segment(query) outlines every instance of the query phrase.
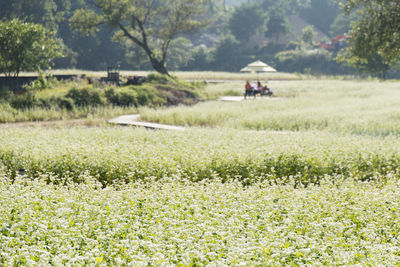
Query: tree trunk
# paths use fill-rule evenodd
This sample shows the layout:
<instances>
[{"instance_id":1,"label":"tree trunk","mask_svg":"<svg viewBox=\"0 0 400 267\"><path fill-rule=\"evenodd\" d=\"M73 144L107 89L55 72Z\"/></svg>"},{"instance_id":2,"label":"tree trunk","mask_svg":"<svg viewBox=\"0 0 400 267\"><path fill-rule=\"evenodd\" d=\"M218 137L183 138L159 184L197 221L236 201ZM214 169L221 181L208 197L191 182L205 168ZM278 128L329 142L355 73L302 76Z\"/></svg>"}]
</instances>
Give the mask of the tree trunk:
<instances>
[{"instance_id":1,"label":"tree trunk","mask_svg":"<svg viewBox=\"0 0 400 267\"><path fill-rule=\"evenodd\" d=\"M161 74L163 74L169 76L171 76L170 75L167 70L164 64L158 60L154 58L149 55L150 60L153 68L154 68L154 70Z\"/></svg>"},{"instance_id":2,"label":"tree trunk","mask_svg":"<svg viewBox=\"0 0 400 267\"><path fill-rule=\"evenodd\" d=\"M143 40L141 41L131 34L129 32L122 24L119 24L120 29L124 32L124 35L144 50L148 57L151 63L154 70L161 74L165 75L170 76L165 66L165 54L163 60L158 60L154 55L147 42L147 35L142 25L139 22L139 27L141 28L142 32Z\"/></svg>"}]
</instances>

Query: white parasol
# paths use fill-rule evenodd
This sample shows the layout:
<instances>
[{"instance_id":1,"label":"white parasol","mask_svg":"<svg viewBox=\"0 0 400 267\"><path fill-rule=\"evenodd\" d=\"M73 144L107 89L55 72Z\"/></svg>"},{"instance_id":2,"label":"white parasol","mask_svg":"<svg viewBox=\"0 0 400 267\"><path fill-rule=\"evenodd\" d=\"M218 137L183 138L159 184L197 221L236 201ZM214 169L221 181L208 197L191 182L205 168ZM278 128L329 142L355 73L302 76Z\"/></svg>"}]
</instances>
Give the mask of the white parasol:
<instances>
[{"instance_id":1,"label":"white parasol","mask_svg":"<svg viewBox=\"0 0 400 267\"><path fill-rule=\"evenodd\" d=\"M245 67L240 70L242 72L251 72L255 73L266 72L276 72L276 70L265 63L259 60L249 64Z\"/></svg>"}]
</instances>

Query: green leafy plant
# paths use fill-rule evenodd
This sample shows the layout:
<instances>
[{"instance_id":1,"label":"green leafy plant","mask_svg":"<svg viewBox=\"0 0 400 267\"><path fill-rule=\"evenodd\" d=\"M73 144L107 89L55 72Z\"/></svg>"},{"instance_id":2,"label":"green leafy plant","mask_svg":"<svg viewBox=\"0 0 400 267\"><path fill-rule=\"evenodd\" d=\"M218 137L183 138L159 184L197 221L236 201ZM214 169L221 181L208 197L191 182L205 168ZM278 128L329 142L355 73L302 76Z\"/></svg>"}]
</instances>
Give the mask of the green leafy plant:
<instances>
[{"instance_id":1,"label":"green leafy plant","mask_svg":"<svg viewBox=\"0 0 400 267\"><path fill-rule=\"evenodd\" d=\"M10 21L0 21L0 72L4 73L7 76L18 76L21 71L31 71L35 70L39 67L46 68L51 65L51 60L62 56L62 41L55 39L55 33L44 28L42 25L24 22L17 19L14 19Z\"/></svg>"}]
</instances>

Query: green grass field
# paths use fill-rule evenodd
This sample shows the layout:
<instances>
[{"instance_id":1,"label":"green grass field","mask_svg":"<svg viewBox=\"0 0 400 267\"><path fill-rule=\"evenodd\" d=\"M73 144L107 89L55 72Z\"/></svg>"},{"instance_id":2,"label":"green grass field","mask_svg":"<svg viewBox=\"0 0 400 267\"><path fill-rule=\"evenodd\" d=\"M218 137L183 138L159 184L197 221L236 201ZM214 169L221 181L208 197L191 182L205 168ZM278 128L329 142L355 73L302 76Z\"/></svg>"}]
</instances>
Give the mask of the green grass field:
<instances>
[{"instance_id":1,"label":"green grass field","mask_svg":"<svg viewBox=\"0 0 400 267\"><path fill-rule=\"evenodd\" d=\"M275 91L275 97L237 102L206 101L192 106L182 106L156 109L138 108L143 120L188 126L187 130L181 132L148 130L99 124L95 126L16 127L12 124L2 126L0 130L0 245L0 264L6 266L59 265L138 266L199 266L254 265L271 266L338 265L395 266L400 260L400 182L400 135L399 82L332 80L269 81ZM205 93L212 99L220 95L242 95L242 80L207 85Z\"/></svg>"},{"instance_id":2,"label":"green grass field","mask_svg":"<svg viewBox=\"0 0 400 267\"><path fill-rule=\"evenodd\" d=\"M370 82L364 81L359 82L334 80L309 80L305 81L292 81L270 82L269 86L275 89L274 97L255 100L251 99L237 103L206 102L198 105L189 107L185 106L166 109L142 109L140 113L143 120L171 124L193 126L222 127L242 129L288 131L325 130L331 132L377 135L387 135L400 133L400 111L398 107L398 102L400 98L399 82L383 82L374 81ZM217 94L218 90L225 92L232 90L232 94L240 95L243 90L243 83L234 82L221 85L212 85L209 89L212 94Z\"/></svg>"}]
</instances>

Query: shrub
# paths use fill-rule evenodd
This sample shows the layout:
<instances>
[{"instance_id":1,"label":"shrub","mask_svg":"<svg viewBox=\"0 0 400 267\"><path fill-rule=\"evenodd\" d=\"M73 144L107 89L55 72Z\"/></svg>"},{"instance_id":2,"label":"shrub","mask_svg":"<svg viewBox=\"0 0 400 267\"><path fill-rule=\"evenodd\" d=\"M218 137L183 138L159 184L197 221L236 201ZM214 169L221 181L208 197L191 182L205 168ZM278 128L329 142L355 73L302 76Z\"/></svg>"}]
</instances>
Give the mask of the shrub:
<instances>
[{"instance_id":1,"label":"shrub","mask_svg":"<svg viewBox=\"0 0 400 267\"><path fill-rule=\"evenodd\" d=\"M11 94L11 93L8 87L4 86L0 86L0 100L6 100L6 101L10 98Z\"/></svg>"},{"instance_id":2,"label":"shrub","mask_svg":"<svg viewBox=\"0 0 400 267\"><path fill-rule=\"evenodd\" d=\"M73 100L75 105L78 106L95 106L104 105L104 100L102 94L100 90L89 87L87 87L82 89L72 88L66 95L66 97L71 99Z\"/></svg>"},{"instance_id":3,"label":"shrub","mask_svg":"<svg viewBox=\"0 0 400 267\"><path fill-rule=\"evenodd\" d=\"M164 84L169 82L173 80L175 78L169 77L169 76L156 73L152 73L148 75L146 81L151 83L155 83L153 82Z\"/></svg>"},{"instance_id":4,"label":"shrub","mask_svg":"<svg viewBox=\"0 0 400 267\"><path fill-rule=\"evenodd\" d=\"M138 106L138 98L137 100L138 95L135 90L126 89L116 92L113 87L104 92L107 99L111 104L119 106Z\"/></svg>"},{"instance_id":5,"label":"shrub","mask_svg":"<svg viewBox=\"0 0 400 267\"><path fill-rule=\"evenodd\" d=\"M36 103L36 99L35 95L31 92L26 92L26 93L19 95L14 95L11 99L10 104L13 108L18 109L25 109L34 107Z\"/></svg>"},{"instance_id":6,"label":"shrub","mask_svg":"<svg viewBox=\"0 0 400 267\"><path fill-rule=\"evenodd\" d=\"M60 97L62 98L58 98L57 101L58 106L62 109L65 109L70 111L74 109L74 103L73 99L72 99L68 97Z\"/></svg>"},{"instance_id":7,"label":"shrub","mask_svg":"<svg viewBox=\"0 0 400 267\"><path fill-rule=\"evenodd\" d=\"M288 72L313 73L340 74L344 73L345 74L350 72L350 68L338 63L333 59L332 54L326 51L316 50L310 50L306 51L302 50L289 50L281 52L276 55L277 67L279 70Z\"/></svg>"},{"instance_id":8,"label":"shrub","mask_svg":"<svg viewBox=\"0 0 400 267\"><path fill-rule=\"evenodd\" d=\"M138 94L138 103L143 106L148 104L149 102L149 96L148 92L144 90L140 90Z\"/></svg>"},{"instance_id":9,"label":"shrub","mask_svg":"<svg viewBox=\"0 0 400 267\"><path fill-rule=\"evenodd\" d=\"M121 91L120 94L120 105L123 106L137 106L138 104L137 98L137 94L135 91L129 90L130 91L126 90L128 91Z\"/></svg>"},{"instance_id":10,"label":"shrub","mask_svg":"<svg viewBox=\"0 0 400 267\"><path fill-rule=\"evenodd\" d=\"M54 100L50 98L40 98L36 100L35 105L36 106L43 108L44 108L48 109L52 107L53 105Z\"/></svg>"}]
</instances>

